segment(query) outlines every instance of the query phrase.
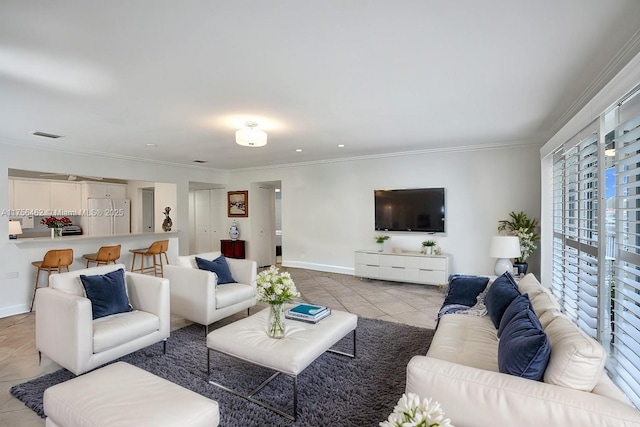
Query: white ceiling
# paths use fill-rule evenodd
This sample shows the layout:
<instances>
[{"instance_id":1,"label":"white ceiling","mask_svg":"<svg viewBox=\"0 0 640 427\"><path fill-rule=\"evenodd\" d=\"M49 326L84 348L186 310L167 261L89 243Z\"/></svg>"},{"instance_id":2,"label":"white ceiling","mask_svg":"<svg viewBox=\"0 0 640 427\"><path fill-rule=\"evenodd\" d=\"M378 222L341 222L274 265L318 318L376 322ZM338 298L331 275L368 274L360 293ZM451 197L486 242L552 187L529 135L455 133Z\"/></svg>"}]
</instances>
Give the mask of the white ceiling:
<instances>
[{"instance_id":1,"label":"white ceiling","mask_svg":"<svg viewBox=\"0 0 640 427\"><path fill-rule=\"evenodd\" d=\"M396 0L272 0L199 0L121 0L101 1L1 0L0 5L0 139L8 143L53 146L78 152L98 152L186 164L205 159L207 167L230 169L472 145L542 144L640 50L640 0ZM261 148L240 147L234 143L234 131L248 120L256 120L269 135L268 145ZM36 130L65 136L54 140L29 135Z\"/></svg>"}]
</instances>

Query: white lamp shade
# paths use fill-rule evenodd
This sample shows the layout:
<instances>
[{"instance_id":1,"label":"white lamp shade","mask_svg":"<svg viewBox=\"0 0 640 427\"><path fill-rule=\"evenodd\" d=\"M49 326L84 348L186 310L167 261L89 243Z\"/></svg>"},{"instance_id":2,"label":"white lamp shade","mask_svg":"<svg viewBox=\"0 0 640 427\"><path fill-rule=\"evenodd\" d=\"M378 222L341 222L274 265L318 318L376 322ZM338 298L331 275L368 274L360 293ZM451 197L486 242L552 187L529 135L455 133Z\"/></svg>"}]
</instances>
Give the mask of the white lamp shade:
<instances>
[{"instance_id":1,"label":"white lamp shade","mask_svg":"<svg viewBox=\"0 0 640 427\"><path fill-rule=\"evenodd\" d=\"M489 256L493 258L498 258L494 268L494 272L498 277L506 272L512 273L513 265L510 258L518 257L521 255L519 239L517 236L493 236L489 252Z\"/></svg>"},{"instance_id":2,"label":"white lamp shade","mask_svg":"<svg viewBox=\"0 0 640 427\"><path fill-rule=\"evenodd\" d=\"M263 146L267 144L267 133L263 131L256 129L253 127L246 127L236 131L235 135L236 137L236 143L243 146L257 147Z\"/></svg>"},{"instance_id":3,"label":"white lamp shade","mask_svg":"<svg viewBox=\"0 0 640 427\"><path fill-rule=\"evenodd\" d=\"M519 239L517 236L492 236L491 244L489 252L489 256L493 258L515 258L520 257L521 253Z\"/></svg>"},{"instance_id":4,"label":"white lamp shade","mask_svg":"<svg viewBox=\"0 0 640 427\"><path fill-rule=\"evenodd\" d=\"M22 234L22 230L21 225L19 221L9 221L9 235L15 235Z\"/></svg>"}]
</instances>

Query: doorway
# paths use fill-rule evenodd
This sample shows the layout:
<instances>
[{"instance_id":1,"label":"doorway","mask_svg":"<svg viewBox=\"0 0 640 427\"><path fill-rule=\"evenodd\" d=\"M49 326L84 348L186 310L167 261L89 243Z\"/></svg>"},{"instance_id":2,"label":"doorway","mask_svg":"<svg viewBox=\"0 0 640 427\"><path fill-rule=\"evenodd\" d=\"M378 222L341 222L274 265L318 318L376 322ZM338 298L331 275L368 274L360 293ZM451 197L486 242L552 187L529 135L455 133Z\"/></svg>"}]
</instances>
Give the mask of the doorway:
<instances>
[{"instance_id":1,"label":"doorway","mask_svg":"<svg viewBox=\"0 0 640 427\"><path fill-rule=\"evenodd\" d=\"M155 197L153 188L142 188L142 224L144 233L150 233L154 232L155 228L155 216L154 211Z\"/></svg>"}]
</instances>

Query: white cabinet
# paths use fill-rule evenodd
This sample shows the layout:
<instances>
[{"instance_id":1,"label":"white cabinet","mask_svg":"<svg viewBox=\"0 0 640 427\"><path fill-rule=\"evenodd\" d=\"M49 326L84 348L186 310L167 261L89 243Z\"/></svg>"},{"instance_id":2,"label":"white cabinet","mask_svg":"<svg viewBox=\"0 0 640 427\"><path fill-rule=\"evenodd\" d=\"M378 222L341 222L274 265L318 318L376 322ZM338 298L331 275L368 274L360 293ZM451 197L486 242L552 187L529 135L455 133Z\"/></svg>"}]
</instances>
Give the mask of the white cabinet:
<instances>
[{"instance_id":1,"label":"white cabinet","mask_svg":"<svg viewBox=\"0 0 640 427\"><path fill-rule=\"evenodd\" d=\"M82 208L82 189L81 184L68 182L51 182L50 185L51 209L57 211L58 216L64 214L58 211L65 211L64 215L72 215L75 212L79 212Z\"/></svg>"},{"instance_id":2,"label":"white cabinet","mask_svg":"<svg viewBox=\"0 0 640 427\"><path fill-rule=\"evenodd\" d=\"M47 215L50 208L50 184L48 181L22 180L15 179L14 182L13 194L14 202L14 209L24 210L39 211L35 214Z\"/></svg>"},{"instance_id":3,"label":"white cabinet","mask_svg":"<svg viewBox=\"0 0 640 427\"><path fill-rule=\"evenodd\" d=\"M424 255L417 252L387 253L363 250L355 252L355 275L359 277L424 284L446 284L449 276L449 259L447 255Z\"/></svg>"},{"instance_id":4,"label":"white cabinet","mask_svg":"<svg viewBox=\"0 0 640 427\"><path fill-rule=\"evenodd\" d=\"M83 199L92 198L102 198L123 199L127 198L127 185L123 184L85 182L83 184Z\"/></svg>"}]
</instances>

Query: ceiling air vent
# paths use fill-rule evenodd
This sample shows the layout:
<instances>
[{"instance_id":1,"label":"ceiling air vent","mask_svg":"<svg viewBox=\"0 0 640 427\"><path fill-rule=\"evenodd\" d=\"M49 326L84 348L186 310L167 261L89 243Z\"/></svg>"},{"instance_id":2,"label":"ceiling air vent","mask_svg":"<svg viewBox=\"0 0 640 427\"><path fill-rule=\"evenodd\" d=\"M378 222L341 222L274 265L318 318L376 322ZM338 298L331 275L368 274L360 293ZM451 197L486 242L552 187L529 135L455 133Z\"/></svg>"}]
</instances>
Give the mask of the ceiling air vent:
<instances>
[{"instance_id":1,"label":"ceiling air vent","mask_svg":"<svg viewBox=\"0 0 640 427\"><path fill-rule=\"evenodd\" d=\"M202 164L206 163L209 161L201 160L193 160L193 163L197 163Z\"/></svg>"},{"instance_id":2,"label":"ceiling air vent","mask_svg":"<svg viewBox=\"0 0 640 427\"><path fill-rule=\"evenodd\" d=\"M43 132L38 131L34 131L30 133L33 135L43 137L55 139L62 137L63 136L59 135Z\"/></svg>"}]
</instances>

